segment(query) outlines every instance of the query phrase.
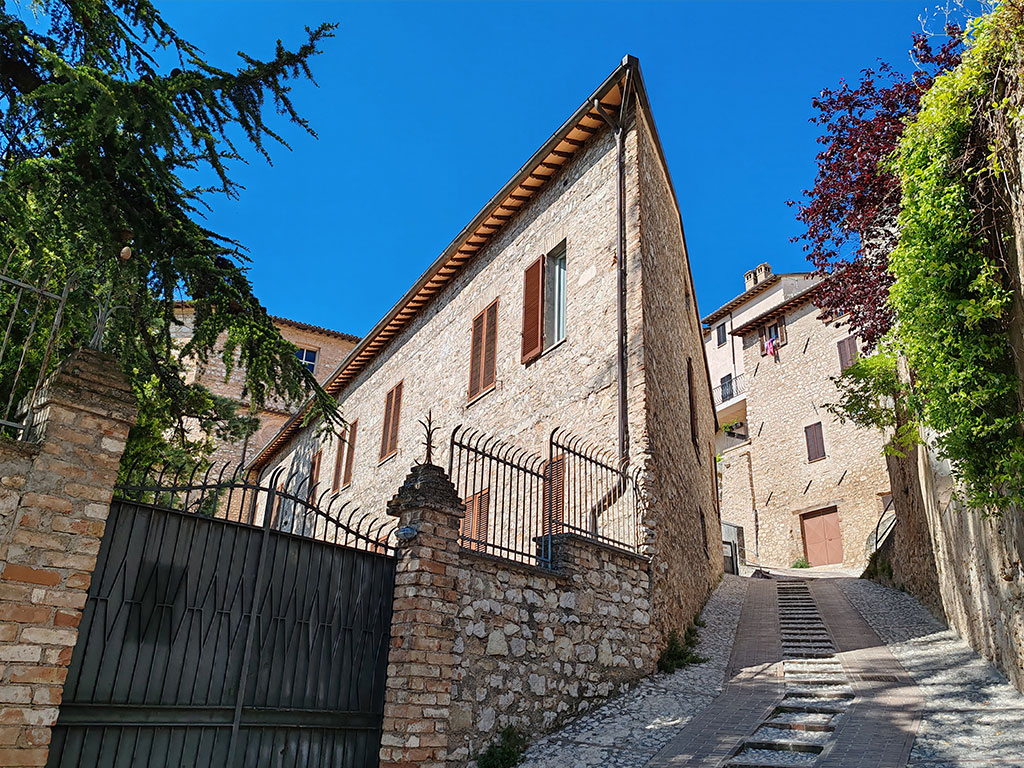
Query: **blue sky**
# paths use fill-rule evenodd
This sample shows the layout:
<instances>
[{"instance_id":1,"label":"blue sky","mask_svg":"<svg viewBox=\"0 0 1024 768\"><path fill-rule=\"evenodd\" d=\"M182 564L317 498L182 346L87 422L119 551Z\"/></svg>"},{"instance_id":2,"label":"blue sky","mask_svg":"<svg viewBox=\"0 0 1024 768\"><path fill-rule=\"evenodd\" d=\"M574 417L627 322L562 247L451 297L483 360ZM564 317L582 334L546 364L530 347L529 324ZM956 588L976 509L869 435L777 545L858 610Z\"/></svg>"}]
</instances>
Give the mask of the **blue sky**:
<instances>
[{"instance_id":1,"label":"blue sky","mask_svg":"<svg viewBox=\"0 0 1024 768\"><path fill-rule=\"evenodd\" d=\"M910 67L907 51L925 4L905 1L839 2L451 2L203 2L160 2L166 18L218 66L232 66L236 50L268 58L278 37L291 47L301 42L303 26L336 20L342 28L312 65L320 87L296 84L293 100L319 133L319 141L286 128L292 150L272 149L273 167L253 155L248 165L235 164L235 176L246 187L239 200L215 199L207 224L249 247L255 291L272 313L361 335L366 333L481 207L628 53L639 58L679 199L702 315L742 291L742 272L765 260L777 271L805 270L804 255L789 239L800 231L787 201L813 182L816 129L808 123L813 95L883 58Z\"/></svg>"}]
</instances>

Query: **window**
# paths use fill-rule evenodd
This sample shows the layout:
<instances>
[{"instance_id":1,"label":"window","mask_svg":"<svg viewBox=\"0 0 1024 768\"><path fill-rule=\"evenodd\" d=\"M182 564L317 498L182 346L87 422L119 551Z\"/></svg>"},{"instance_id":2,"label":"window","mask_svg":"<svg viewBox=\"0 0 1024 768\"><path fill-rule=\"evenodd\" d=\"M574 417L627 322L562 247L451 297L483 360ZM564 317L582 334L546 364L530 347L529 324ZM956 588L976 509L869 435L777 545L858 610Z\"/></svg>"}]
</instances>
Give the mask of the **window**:
<instances>
[{"instance_id":1,"label":"window","mask_svg":"<svg viewBox=\"0 0 1024 768\"><path fill-rule=\"evenodd\" d=\"M545 274L544 345L546 349L564 340L566 332L566 251L564 244L546 257Z\"/></svg>"},{"instance_id":2,"label":"window","mask_svg":"<svg viewBox=\"0 0 1024 768\"><path fill-rule=\"evenodd\" d=\"M694 378L692 358L687 357L687 380L689 404L690 425L691 437L697 455L700 456L698 437L698 423L696 409L696 401L694 387Z\"/></svg>"},{"instance_id":3,"label":"window","mask_svg":"<svg viewBox=\"0 0 1024 768\"><path fill-rule=\"evenodd\" d=\"M341 437L337 450L333 482L333 492L348 487L351 483L355 443L358 424L358 420L352 420Z\"/></svg>"},{"instance_id":4,"label":"window","mask_svg":"<svg viewBox=\"0 0 1024 768\"><path fill-rule=\"evenodd\" d=\"M380 451L380 457L381 461L394 455L397 451L403 382L399 382L394 388L387 393Z\"/></svg>"},{"instance_id":5,"label":"window","mask_svg":"<svg viewBox=\"0 0 1024 768\"><path fill-rule=\"evenodd\" d=\"M318 450L312 458L309 478L308 495L308 500L311 504L315 502L318 494L318 487L320 472L320 468L322 456L322 451Z\"/></svg>"},{"instance_id":6,"label":"window","mask_svg":"<svg viewBox=\"0 0 1024 768\"><path fill-rule=\"evenodd\" d=\"M727 332L725 323L718 325L716 330L717 336L717 346L720 347L725 345L727 340Z\"/></svg>"},{"instance_id":7,"label":"window","mask_svg":"<svg viewBox=\"0 0 1024 768\"><path fill-rule=\"evenodd\" d=\"M298 348L296 351L296 356L311 373L315 372L316 361L317 357L317 351L312 349Z\"/></svg>"},{"instance_id":8,"label":"window","mask_svg":"<svg viewBox=\"0 0 1024 768\"><path fill-rule=\"evenodd\" d=\"M485 551L488 531L489 493L489 489L485 489L465 499L466 513L462 520L460 532L463 546L474 551Z\"/></svg>"},{"instance_id":9,"label":"window","mask_svg":"<svg viewBox=\"0 0 1024 768\"><path fill-rule=\"evenodd\" d=\"M768 326L759 329L760 345L761 355L768 355L770 350L773 355L778 348L786 344L788 340L785 318L781 316L776 322Z\"/></svg>"},{"instance_id":10,"label":"window","mask_svg":"<svg viewBox=\"0 0 1024 768\"><path fill-rule=\"evenodd\" d=\"M522 337L522 363L528 364L537 358L547 349L564 340L566 333L566 250L564 243L547 255L537 259L524 271L524 287Z\"/></svg>"},{"instance_id":11,"label":"window","mask_svg":"<svg viewBox=\"0 0 1024 768\"><path fill-rule=\"evenodd\" d=\"M496 355L498 300L496 299L472 321L471 336L470 378L467 398L471 400L481 393L489 390L494 386L496 378Z\"/></svg>"},{"instance_id":12,"label":"window","mask_svg":"<svg viewBox=\"0 0 1024 768\"><path fill-rule=\"evenodd\" d=\"M859 353L856 336L851 336L842 340L837 343L840 363L840 372L843 372L851 366L857 360Z\"/></svg>"},{"instance_id":13,"label":"window","mask_svg":"<svg viewBox=\"0 0 1024 768\"><path fill-rule=\"evenodd\" d=\"M808 461L815 461L824 458L826 454L824 448L822 426L820 421L805 428L805 435L807 450Z\"/></svg>"},{"instance_id":14,"label":"window","mask_svg":"<svg viewBox=\"0 0 1024 768\"><path fill-rule=\"evenodd\" d=\"M724 403L734 397L733 376L732 374L727 374L720 379L721 402Z\"/></svg>"}]
</instances>

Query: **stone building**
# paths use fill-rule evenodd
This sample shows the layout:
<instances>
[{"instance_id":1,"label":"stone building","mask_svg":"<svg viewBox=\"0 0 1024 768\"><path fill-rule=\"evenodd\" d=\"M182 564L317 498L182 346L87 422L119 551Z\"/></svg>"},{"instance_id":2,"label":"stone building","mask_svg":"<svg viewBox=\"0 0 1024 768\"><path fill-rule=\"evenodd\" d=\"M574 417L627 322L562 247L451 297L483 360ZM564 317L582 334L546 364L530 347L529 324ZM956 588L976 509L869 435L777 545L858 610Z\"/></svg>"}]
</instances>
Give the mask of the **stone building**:
<instances>
[{"instance_id":1,"label":"stone building","mask_svg":"<svg viewBox=\"0 0 1024 768\"><path fill-rule=\"evenodd\" d=\"M878 520L890 499L882 433L841 423L824 406L839 395L831 379L858 356L857 342L841 320L827 323L813 304L817 280L810 274L773 275L767 263L746 274L747 291L704 318L705 338L719 421L723 426L718 438L722 520L742 527L747 565L786 567L803 558L813 566L831 564L857 568L865 564Z\"/></svg>"},{"instance_id":2,"label":"stone building","mask_svg":"<svg viewBox=\"0 0 1024 768\"><path fill-rule=\"evenodd\" d=\"M276 316L271 318L284 338L297 346L296 354L322 384L358 342L360 337ZM237 442L218 441L211 457L215 463L243 464L266 445L293 414L295 409L283 403L268 402L259 415L260 424L257 430L245 440ZM192 360L186 360L186 382L200 383L216 395L230 398L241 404L243 413L248 413L247 402L243 396L244 372L237 366L228 375L218 350L203 366ZM175 338L183 345L191 336L192 307L184 301L176 308L176 315L181 324L174 328Z\"/></svg>"},{"instance_id":3,"label":"stone building","mask_svg":"<svg viewBox=\"0 0 1024 768\"><path fill-rule=\"evenodd\" d=\"M701 332L679 210L637 62L628 56L472 220L348 356L324 386L338 398L350 428L345 437L325 437L297 413L254 460L252 470L264 473L283 468L371 514L381 514L411 466L424 458L424 432L417 422L430 414L441 435L433 461L448 466L448 437L457 425L468 425L532 455L547 456L552 430L562 427L601 451L610 463L625 462L639 473L647 505L642 524L642 550L652 558L652 620L661 637L684 626L700 607L722 571L714 466L715 421ZM482 525L481 539L492 540L501 524L502 503L515 489L493 486L483 508L478 494L466 499L471 525ZM574 493L571 477L545 482L545 497L569 498Z\"/></svg>"}]
</instances>

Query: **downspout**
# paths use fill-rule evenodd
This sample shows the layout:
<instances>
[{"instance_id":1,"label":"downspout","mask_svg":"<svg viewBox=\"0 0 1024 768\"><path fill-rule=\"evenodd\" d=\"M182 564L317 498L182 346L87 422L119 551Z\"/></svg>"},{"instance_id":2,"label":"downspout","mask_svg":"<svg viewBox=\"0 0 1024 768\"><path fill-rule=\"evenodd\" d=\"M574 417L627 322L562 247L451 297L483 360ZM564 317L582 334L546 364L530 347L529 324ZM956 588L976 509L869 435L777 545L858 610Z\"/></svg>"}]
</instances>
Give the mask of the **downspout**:
<instances>
[{"instance_id":1,"label":"downspout","mask_svg":"<svg viewBox=\"0 0 1024 768\"><path fill-rule=\"evenodd\" d=\"M626 69L622 92L622 99L618 117L613 117L606 112L596 97L593 102L595 110L614 131L616 147L617 183L616 197L617 229L616 259L617 263L617 291L616 296L617 318L617 355L618 435L619 457L623 464L628 463L630 446L629 441L627 386L627 328L626 315L627 281L626 246L627 242L626 229L625 150L625 120L631 94L632 67Z\"/></svg>"}]
</instances>

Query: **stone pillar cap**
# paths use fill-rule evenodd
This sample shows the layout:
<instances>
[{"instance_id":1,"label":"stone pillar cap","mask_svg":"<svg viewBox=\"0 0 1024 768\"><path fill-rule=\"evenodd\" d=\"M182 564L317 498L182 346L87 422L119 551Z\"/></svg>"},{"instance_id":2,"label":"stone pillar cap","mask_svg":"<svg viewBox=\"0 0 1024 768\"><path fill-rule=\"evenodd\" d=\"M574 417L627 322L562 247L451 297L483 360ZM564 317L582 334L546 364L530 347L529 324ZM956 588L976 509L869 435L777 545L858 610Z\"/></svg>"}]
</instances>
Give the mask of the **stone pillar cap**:
<instances>
[{"instance_id":1,"label":"stone pillar cap","mask_svg":"<svg viewBox=\"0 0 1024 768\"><path fill-rule=\"evenodd\" d=\"M456 489L443 469L433 464L426 463L413 466L400 489L387 505L387 514L397 517L406 509L425 508L447 511L456 516L464 516L465 506L460 499Z\"/></svg>"}]
</instances>

